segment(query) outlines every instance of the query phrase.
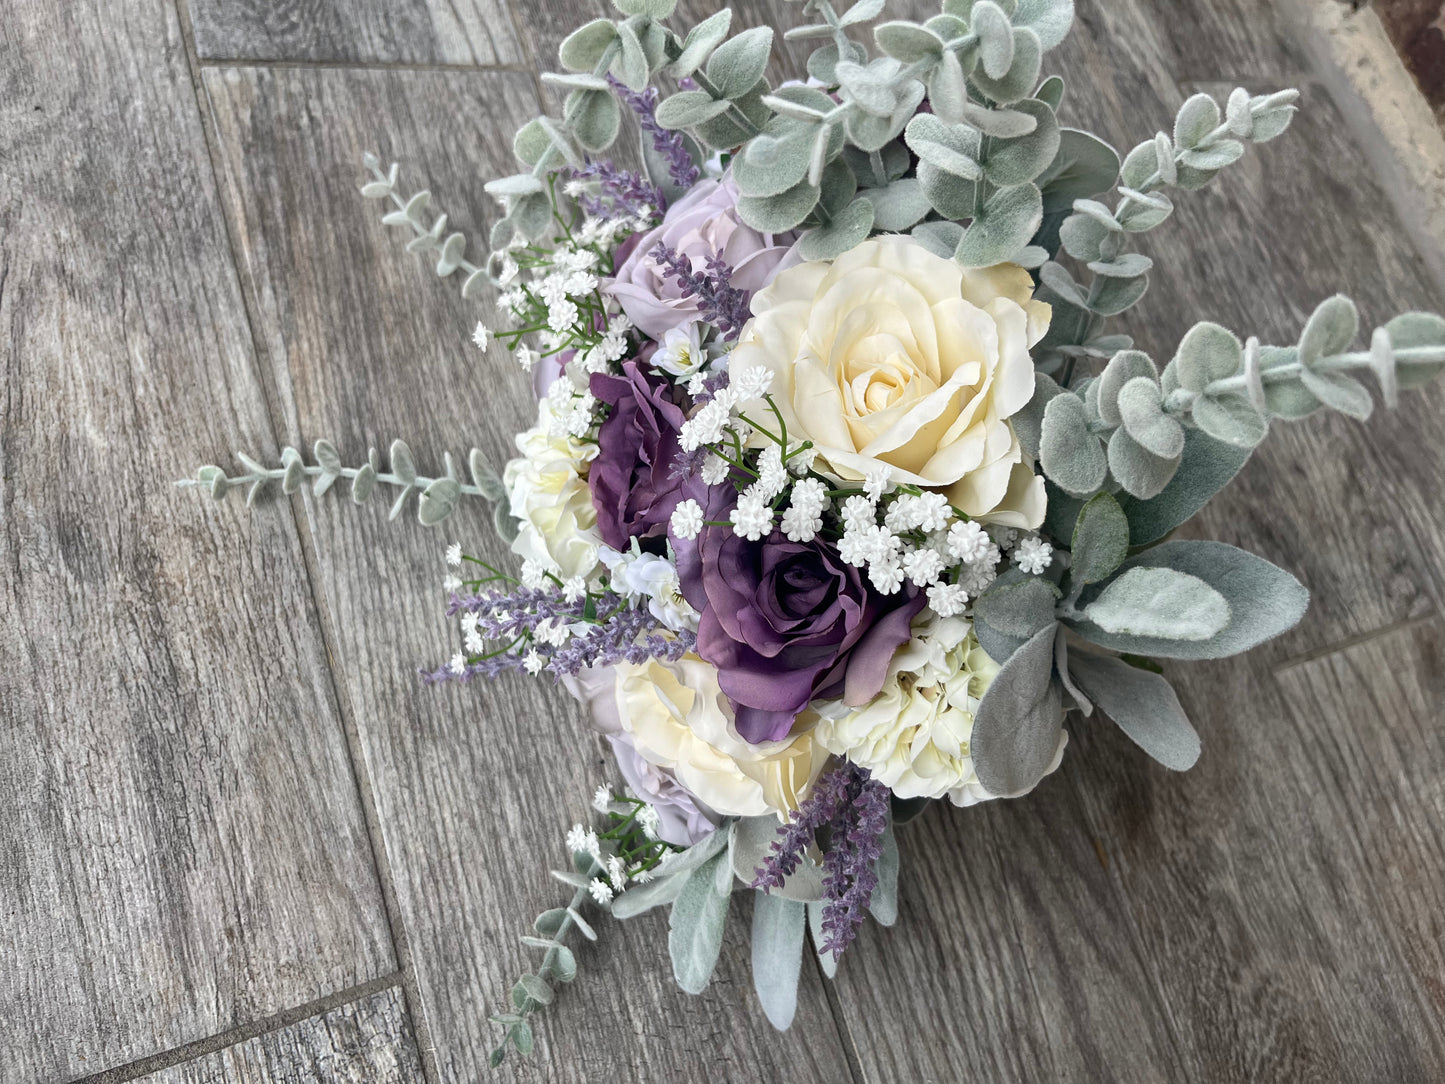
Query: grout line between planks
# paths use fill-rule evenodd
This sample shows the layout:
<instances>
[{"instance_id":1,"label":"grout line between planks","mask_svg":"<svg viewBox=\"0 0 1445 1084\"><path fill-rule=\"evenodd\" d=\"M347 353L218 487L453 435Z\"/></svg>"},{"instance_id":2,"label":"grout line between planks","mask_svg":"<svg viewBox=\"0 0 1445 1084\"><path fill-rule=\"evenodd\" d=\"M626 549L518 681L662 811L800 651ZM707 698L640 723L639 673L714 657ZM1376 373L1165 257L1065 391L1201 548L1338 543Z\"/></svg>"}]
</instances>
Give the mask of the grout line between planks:
<instances>
[{"instance_id":1,"label":"grout line between planks","mask_svg":"<svg viewBox=\"0 0 1445 1084\"><path fill-rule=\"evenodd\" d=\"M440 1084L435 1053L417 975L386 849L375 795L353 706L342 681L335 660L341 658L321 579L318 556L308 520L295 503L288 501L306 568L308 584L327 656L330 685L342 727L371 851L397 967L387 984L401 986L426 1082ZM234 269L242 297L258 378L274 435L284 429L279 393L267 360L254 288L243 255L239 226L223 203L223 221ZM196 49L186 0L173 0L218 197L226 189L218 136Z\"/></svg>"},{"instance_id":2,"label":"grout line between planks","mask_svg":"<svg viewBox=\"0 0 1445 1084\"><path fill-rule=\"evenodd\" d=\"M226 1049L258 1037L278 1031L401 985L401 973L397 971L224 1032L82 1078L74 1084L122 1084Z\"/></svg>"},{"instance_id":3,"label":"grout line between planks","mask_svg":"<svg viewBox=\"0 0 1445 1084\"><path fill-rule=\"evenodd\" d=\"M303 58L197 57L196 66L201 69L214 68L247 68L285 70L324 70L406 72L473 73L477 74L504 73L535 75L535 68L521 64L495 64L491 65L426 62L361 60L315 60Z\"/></svg>"},{"instance_id":4,"label":"grout line between planks","mask_svg":"<svg viewBox=\"0 0 1445 1084\"><path fill-rule=\"evenodd\" d=\"M1424 614L1397 622L1287 659L1272 667L1272 674L1277 677L1290 670L1298 668L1378 639L1426 625L1440 620L1441 614L1431 611Z\"/></svg>"}]
</instances>

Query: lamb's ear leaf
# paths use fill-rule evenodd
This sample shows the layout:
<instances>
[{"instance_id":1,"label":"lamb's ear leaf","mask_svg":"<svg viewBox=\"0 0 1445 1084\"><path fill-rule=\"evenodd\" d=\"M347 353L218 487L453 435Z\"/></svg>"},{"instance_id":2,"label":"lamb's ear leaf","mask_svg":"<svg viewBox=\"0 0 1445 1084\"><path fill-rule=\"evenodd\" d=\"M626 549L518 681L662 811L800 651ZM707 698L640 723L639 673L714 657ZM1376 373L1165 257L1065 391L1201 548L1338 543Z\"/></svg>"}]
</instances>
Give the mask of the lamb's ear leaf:
<instances>
[{"instance_id":1,"label":"lamb's ear leaf","mask_svg":"<svg viewBox=\"0 0 1445 1084\"><path fill-rule=\"evenodd\" d=\"M1088 501L1079 512L1072 534L1070 578L1071 586L1077 589L1091 583L1102 581L1114 572L1126 558L1130 539L1129 523L1117 500L1107 493L1100 493Z\"/></svg>"},{"instance_id":2,"label":"lamb's ear leaf","mask_svg":"<svg viewBox=\"0 0 1445 1084\"><path fill-rule=\"evenodd\" d=\"M1002 575L974 604L975 632L984 651L1001 665L1042 628L1056 624L1055 611L1060 592L1052 582L1012 569Z\"/></svg>"},{"instance_id":3,"label":"lamb's ear leaf","mask_svg":"<svg viewBox=\"0 0 1445 1084\"><path fill-rule=\"evenodd\" d=\"M1052 622L1039 631L1003 664L977 711L969 744L979 782L992 794L1002 796L1027 792L1047 773L1057 754L1063 714L1060 685L1054 678L1054 639L1059 630Z\"/></svg>"},{"instance_id":4,"label":"lamb's ear leaf","mask_svg":"<svg viewBox=\"0 0 1445 1084\"><path fill-rule=\"evenodd\" d=\"M1125 653L1166 658L1203 659L1222 658L1239 654L1296 626L1308 607L1309 593L1293 575L1262 558L1226 544L1212 541L1181 540L1162 543L1126 561L1119 572L1120 577L1132 569L1168 569L1203 580L1223 597L1230 609L1230 621L1218 632L1203 640L1181 640L1108 631L1088 619L1065 621L1077 634L1100 646ZM1093 587L1084 595L1085 603L1092 602Z\"/></svg>"},{"instance_id":5,"label":"lamb's ear leaf","mask_svg":"<svg viewBox=\"0 0 1445 1084\"><path fill-rule=\"evenodd\" d=\"M676 900L687 880L687 874L660 876L644 884L632 885L614 900L611 906L611 915L617 919L628 919L659 906L670 904Z\"/></svg>"},{"instance_id":6,"label":"lamb's ear leaf","mask_svg":"<svg viewBox=\"0 0 1445 1084\"><path fill-rule=\"evenodd\" d=\"M1192 768L1200 756L1200 740L1182 708L1174 690L1163 677L1132 666L1116 658L1075 651L1070 656L1070 671L1073 681L1087 693L1099 709L1119 726L1131 740L1166 768L1182 771Z\"/></svg>"},{"instance_id":7,"label":"lamb's ear leaf","mask_svg":"<svg viewBox=\"0 0 1445 1084\"><path fill-rule=\"evenodd\" d=\"M709 983L720 954L731 892L717 892L718 869L727 863L727 854L719 853L691 873L670 911L668 944L676 981L685 992L700 994Z\"/></svg>"},{"instance_id":8,"label":"lamb's ear leaf","mask_svg":"<svg viewBox=\"0 0 1445 1084\"><path fill-rule=\"evenodd\" d=\"M765 1014L776 1030L787 1031L795 1015L806 920L806 904L759 891L754 894L751 955L754 987Z\"/></svg>"},{"instance_id":9,"label":"lamb's ear leaf","mask_svg":"<svg viewBox=\"0 0 1445 1084\"><path fill-rule=\"evenodd\" d=\"M880 841L880 856L875 866L878 882L868 902L868 908L875 920L885 927L895 925L898 916L897 893L900 858L891 816Z\"/></svg>"},{"instance_id":10,"label":"lamb's ear leaf","mask_svg":"<svg viewBox=\"0 0 1445 1084\"><path fill-rule=\"evenodd\" d=\"M1158 495L1146 501L1120 494L1120 504L1128 518L1130 529L1130 544L1134 547L1145 546L1160 540L1197 513L1238 474L1250 457L1251 450L1225 444L1196 429L1186 431L1185 447L1177 473Z\"/></svg>"},{"instance_id":11,"label":"lamb's ear leaf","mask_svg":"<svg viewBox=\"0 0 1445 1084\"><path fill-rule=\"evenodd\" d=\"M1231 609L1223 595L1204 580L1171 568L1133 567L1111 580L1084 612L1090 621L1110 633L1196 642L1211 639L1231 623Z\"/></svg>"},{"instance_id":12,"label":"lamb's ear leaf","mask_svg":"<svg viewBox=\"0 0 1445 1084\"><path fill-rule=\"evenodd\" d=\"M767 815L759 817L739 819L735 825L729 852L734 876L744 884L751 884L770 853L771 844L777 839L781 824L776 816ZM802 902L810 902L822 899L824 894L821 868L805 855L796 870L787 877L783 886L771 891L779 897Z\"/></svg>"}]
</instances>

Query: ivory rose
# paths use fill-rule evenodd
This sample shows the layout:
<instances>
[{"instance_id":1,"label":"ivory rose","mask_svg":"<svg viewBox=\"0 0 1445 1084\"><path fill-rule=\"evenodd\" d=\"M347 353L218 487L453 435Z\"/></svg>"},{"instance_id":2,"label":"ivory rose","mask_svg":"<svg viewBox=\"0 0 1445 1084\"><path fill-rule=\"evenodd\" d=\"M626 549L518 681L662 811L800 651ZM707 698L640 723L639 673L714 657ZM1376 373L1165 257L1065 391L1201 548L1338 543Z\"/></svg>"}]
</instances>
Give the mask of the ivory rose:
<instances>
[{"instance_id":1,"label":"ivory rose","mask_svg":"<svg viewBox=\"0 0 1445 1084\"><path fill-rule=\"evenodd\" d=\"M519 520L519 534L512 544L513 552L538 564L564 579L576 576L588 577L598 568L600 539L596 528L597 515L585 475L589 462L597 455L597 445L553 433L554 402L550 394L539 400L538 423L518 435L515 443L521 455L508 462L502 476L513 515Z\"/></svg>"},{"instance_id":2,"label":"ivory rose","mask_svg":"<svg viewBox=\"0 0 1445 1084\"><path fill-rule=\"evenodd\" d=\"M864 242L831 263L806 263L784 270L752 302L753 319L745 326L729 364L735 385L753 368L773 372L772 392L792 439L811 440L819 452L819 466L846 481L860 481L884 464L895 481L940 490L968 516L987 523L1034 530L1044 521L1045 489L1008 420L1033 397L1034 369L1029 351L1047 332L1051 307L1033 300L1030 274L1012 264L971 272L904 236L883 236Z\"/></svg>"},{"instance_id":3,"label":"ivory rose","mask_svg":"<svg viewBox=\"0 0 1445 1084\"><path fill-rule=\"evenodd\" d=\"M750 744L737 735L727 697L720 690L715 667L690 653L677 662L653 659L641 665L619 664L616 668L615 704L620 728L629 735L636 753L652 764L669 770L699 802L718 815L748 817L787 813L796 809L831 755L805 729L781 741Z\"/></svg>"}]
</instances>

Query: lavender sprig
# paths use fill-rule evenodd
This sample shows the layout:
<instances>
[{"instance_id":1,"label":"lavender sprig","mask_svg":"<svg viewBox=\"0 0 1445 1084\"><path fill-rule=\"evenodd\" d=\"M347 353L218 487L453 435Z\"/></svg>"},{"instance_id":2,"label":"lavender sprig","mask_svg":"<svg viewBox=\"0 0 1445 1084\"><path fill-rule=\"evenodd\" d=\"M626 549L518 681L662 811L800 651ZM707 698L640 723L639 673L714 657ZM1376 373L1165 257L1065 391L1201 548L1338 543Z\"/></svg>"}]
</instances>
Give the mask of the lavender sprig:
<instances>
[{"instance_id":1,"label":"lavender sprig","mask_svg":"<svg viewBox=\"0 0 1445 1084\"><path fill-rule=\"evenodd\" d=\"M700 170L688 151L682 133L662 128L655 119L655 110L658 99L658 88L650 86L639 92L634 92L609 73L607 79L614 92L636 115L639 127L650 140L656 152L668 162L670 176L675 185L683 189L690 189L700 177Z\"/></svg>"},{"instance_id":2,"label":"lavender sprig","mask_svg":"<svg viewBox=\"0 0 1445 1084\"><path fill-rule=\"evenodd\" d=\"M690 259L660 241L649 254L673 276L684 297L697 297L703 318L718 328L724 339L735 340L739 331L749 318L750 292L731 285L732 270L718 254L709 255L706 272L695 272Z\"/></svg>"},{"instance_id":3,"label":"lavender sprig","mask_svg":"<svg viewBox=\"0 0 1445 1084\"><path fill-rule=\"evenodd\" d=\"M757 870L753 887L769 891L780 888L799 865L806 849L826 826L829 832L829 846L824 856L824 881L823 942L819 951L839 956L855 938L878 881L877 867L889 814L889 789L856 765L847 764L817 779L811 795L780 830L762 867Z\"/></svg>"},{"instance_id":4,"label":"lavender sprig","mask_svg":"<svg viewBox=\"0 0 1445 1084\"><path fill-rule=\"evenodd\" d=\"M609 159L589 163L571 174L576 181L597 181L600 188L597 197L582 192L577 198L586 214L602 219L629 218L655 219L661 214L666 202L663 192L644 177L629 170L617 168Z\"/></svg>"}]
</instances>

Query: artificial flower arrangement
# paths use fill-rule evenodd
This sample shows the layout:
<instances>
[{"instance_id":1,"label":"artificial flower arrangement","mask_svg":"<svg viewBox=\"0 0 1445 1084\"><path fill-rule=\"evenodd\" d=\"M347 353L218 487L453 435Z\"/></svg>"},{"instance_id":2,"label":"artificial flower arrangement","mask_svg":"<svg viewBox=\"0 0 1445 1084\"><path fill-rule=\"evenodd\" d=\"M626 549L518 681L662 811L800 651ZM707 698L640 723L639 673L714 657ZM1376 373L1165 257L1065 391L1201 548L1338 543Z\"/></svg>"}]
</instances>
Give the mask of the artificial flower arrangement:
<instances>
[{"instance_id":1,"label":"artificial flower arrangement","mask_svg":"<svg viewBox=\"0 0 1445 1084\"><path fill-rule=\"evenodd\" d=\"M534 377L539 412L499 477L474 450L467 470L419 477L406 444L352 469L322 440L311 463L288 447L274 469L243 456L240 476L205 466L193 481L218 498L235 486L327 489L342 478L359 504L381 484L398 488L393 517L414 492L423 523L442 522L463 496L487 499L521 566L514 574L450 547L448 587L463 646L429 681L522 673L564 682L611 741L628 793L595 795L599 823L566 833L572 902L536 917L537 968L516 983L493 1062L533 1046L531 1019L577 971L568 933L594 937L587 906L626 918L666 905L675 979L692 994L709 984L734 891L753 889L754 986L770 1021L786 1029L793 1015L806 930L829 976L868 912L885 925L896 917L897 825L940 798L960 806L1025 794L1062 761L1067 711L1108 718L1168 769L1190 768L1200 743L1155 659L1214 659L1245 651L1298 623L1309 594L1288 572L1228 544L1167 538L1237 474L1272 422L1331 408L1365 420L1373 403L1357 374L1372 371L1387 403L1445 370L1445 319L1415 312L1390 320L1357 352L1358 312L1341 296L1320 304L1295 345L1267 346L1208 322L1193 327L1163 369L1106 324L1144 297L1153 265L1130 242L1171 217L1174 190L1192 190L1290 125L1297 93L1190 97L1173 125L1121 157L1097 137L1059 125L1063 81L1041 77L1041 59L1070 29L1073 0L947 0L927 22L877 21L884 0L803 3L814 22L787 36L820 39L803 83L768 84L771 28L730 33L728 9L683 32L667 25L674 0L614 0L622 18L589 21L560 45L563 116L530 121L513 144L525 171L486 186L505 208L482 267L465 260L466 238L426 218L427 192L404 198L373 158L363 194L395 205L382 222L408 229L443 277L463 271L465 296L493 283L511 325L473 334L490 361L503 344ZM616 142L626 110L640 125L641 172L597 158Z\"/></svg>"}]
</instances>

